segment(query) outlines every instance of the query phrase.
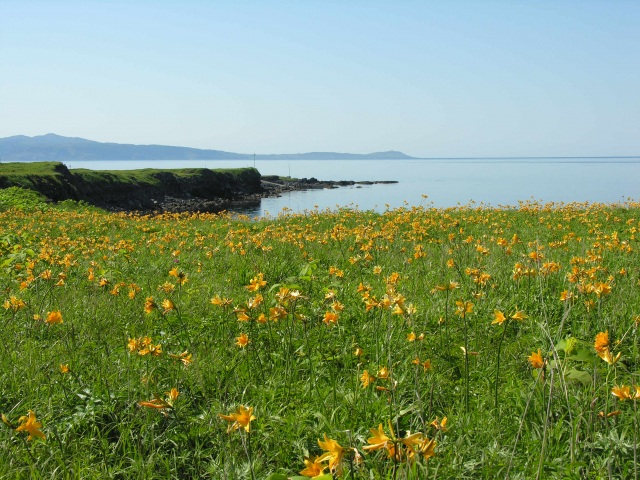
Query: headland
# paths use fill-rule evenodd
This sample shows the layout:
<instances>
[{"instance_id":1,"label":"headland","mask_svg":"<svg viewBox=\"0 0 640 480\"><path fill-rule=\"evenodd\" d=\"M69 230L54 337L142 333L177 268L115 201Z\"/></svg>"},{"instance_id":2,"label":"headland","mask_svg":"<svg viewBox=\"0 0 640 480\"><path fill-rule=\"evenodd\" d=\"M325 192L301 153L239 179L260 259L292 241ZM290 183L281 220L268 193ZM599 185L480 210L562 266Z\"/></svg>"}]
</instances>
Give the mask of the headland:
<instances>
[{"instance_id":1,"label":"headland","mask_svg":"<svg viewBox=\"0 0 640 480\"><path fill-rule=\"evenodd\" d=\"M134 211L146 213L161 212L204 212L215 213L242 205L259 203L261 198L277 196L289 191L332 188L379 183L398 183L394 181L360 182L349 180L323 181L312 178L293 179L288 177L262 176L256 168L219 169L193 168L161 170L153 169L100 171L84 169L68 169L62 162L15 162L0 164L0 188L21 187L37 191L53 202L68 200L82 201L110 211Z\"/></svg>"}]
</instances>

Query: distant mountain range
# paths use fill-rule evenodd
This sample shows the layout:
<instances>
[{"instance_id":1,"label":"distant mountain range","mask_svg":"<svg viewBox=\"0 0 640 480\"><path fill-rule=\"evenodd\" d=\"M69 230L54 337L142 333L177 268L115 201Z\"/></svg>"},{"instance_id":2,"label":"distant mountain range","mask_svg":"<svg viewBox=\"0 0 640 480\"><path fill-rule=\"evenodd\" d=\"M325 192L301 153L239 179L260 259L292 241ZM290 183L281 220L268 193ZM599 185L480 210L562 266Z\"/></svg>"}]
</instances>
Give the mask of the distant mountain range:
<instances>
[{"instance_id":1,"label":"distant mountain range","mask_svg":"<svg viewBox=\"0 0 640 480\"><path fill-rule=\"evenodd\" d=\"M248 160L254 158L254 154L243 154L214 150L208 150L174 146L104 143L73 137L65 137L50 133L45 135L31 137L19 135L0 139L0 158L1 162L18 161L54 161L77 160L221 160ZM301 159L305 160L364 159L409 159L414 158L397 151L388 151L365 154L355 154L331 152L315 152L295 154L256 154L254 159L263 160L288 160Z\"/></svg>"}]
</instances>

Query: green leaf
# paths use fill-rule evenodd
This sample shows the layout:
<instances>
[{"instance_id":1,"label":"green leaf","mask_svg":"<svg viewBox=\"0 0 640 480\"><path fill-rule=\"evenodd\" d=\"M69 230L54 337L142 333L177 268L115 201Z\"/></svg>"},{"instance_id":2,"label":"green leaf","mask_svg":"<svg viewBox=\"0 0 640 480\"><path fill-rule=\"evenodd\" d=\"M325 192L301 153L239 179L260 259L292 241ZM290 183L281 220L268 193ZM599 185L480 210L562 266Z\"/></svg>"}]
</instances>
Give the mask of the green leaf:
<instances>
[{"instance_id":1,"label":"green leaf","mask_svg":"<svg viewBox=\"0 0 640 480\"><path fill-rule=\"evenodd\" d=\"M566 349L567 343L566 339L562 339L555 345L556 350L560 350L564 351Z\"/></svg>"},{"instance_id":2,"label":"green leaf","mask_svg":"<svg viewBox=\"0 0 640 480\"><path fill-rule=\"evenodd\" d=\"M564 351L566 355L570 355L574 353L578 347L578 340L574 337L568 336L568 337L559 341L555 347L557 351L558 350Z\"/></svg>"},{"instance_id":3,"label":"green leaf","mask_svg":"<svg viewBox=\"0 0 640 480\"><path fill-rule=\"evenodd\" d=\"M416 406L413 406L403 409L398 413L397 418L399 418L405 416L406 414L416 410Z\"/></svg>"},{"instance_id":4,"label":"green leaf","mask_svg":"<svg viewBox=\"0 0 640 480\"><path fill-rule=\"evenodd\" d=\"M566 357L569 360L585 362L591 363L595 360L596 356L594 352L589 349L583 348L579 348L576 354Z\"/></svg>"},{"instance_id":5,"label":"green leaf","mask_svg":"<svg viewBox=\"0 0 640 480\"><path fill-rule=\"evenodd\" d=\"M590 384L592 380L591 374L585 371L575 369L571 369L567 374L567 378L578 381L584 385Z\"/></svg>"},{"instance_id":6,"label":"green leaf","mask_svg":"<svg viewBox=\"0 0 640 480\"><path fill-rule=\"evenodd\" d=\"M298 276L302 279L311 279L311 277L318 267L317 265L317 261L313 261L303 266Z\"/></svg>"},{"instance_id":7,"label":"green leaf","mask_svg":"<svg viewBox=\"0 0 640 480\"><path fill-rule=\"evenodd\" d=\"M288 476L284 474L279 474L276 473L269 475L266 480L289 480L289 478ZM304 478L306 477L302 477L300 478Z\"/></svg>"}]
</instances>

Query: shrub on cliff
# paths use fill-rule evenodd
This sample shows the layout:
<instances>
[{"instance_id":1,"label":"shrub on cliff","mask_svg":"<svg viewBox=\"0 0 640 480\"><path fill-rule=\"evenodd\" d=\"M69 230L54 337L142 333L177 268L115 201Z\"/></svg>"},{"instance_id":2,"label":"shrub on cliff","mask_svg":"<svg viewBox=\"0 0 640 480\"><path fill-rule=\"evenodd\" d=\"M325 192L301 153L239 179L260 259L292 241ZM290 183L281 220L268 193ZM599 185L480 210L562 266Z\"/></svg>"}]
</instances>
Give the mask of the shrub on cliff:
<instances>
[{"instance_id":1,"label":"shrub on cliff","mask_svg":"<svg viewBox=\"0 0 640 480\"><path fill-rule=\"evenodd\" d=\"M35 191L18 187L10 187L8 188L0 189L0 211L5 211L14 208L25 211L43 210L48 207L46 197Z\"/></svg>"}]
</instances>

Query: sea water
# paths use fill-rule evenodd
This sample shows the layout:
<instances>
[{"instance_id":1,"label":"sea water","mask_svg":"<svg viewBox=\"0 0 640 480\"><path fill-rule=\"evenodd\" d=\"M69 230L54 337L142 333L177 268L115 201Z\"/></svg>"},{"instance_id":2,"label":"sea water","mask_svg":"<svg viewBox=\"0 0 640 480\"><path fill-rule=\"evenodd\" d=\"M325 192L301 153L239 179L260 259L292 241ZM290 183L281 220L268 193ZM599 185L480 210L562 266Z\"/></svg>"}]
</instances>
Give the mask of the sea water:
<instances>
[{"instance_id":1,"label":"sea water","mask_svg":"<svg viewBox=\"0 0 640 480\"><path fill-rule=\"evenodd\" d=\"M274 175L325 180L381 181L394 180L398 184L378 184L284 193L280 198L265 198L258 204L240 209L241 213L253 216L276 215L284 210L297 213L319 209L355 208L380 212L394 208L420 206L443 208L470 204L492 206L516 206L523 201L532 201L563 203L578 202L601 203L616 203L640 199L640 157L600 158L539 158L515 159L503 158L463 159L329 160L216 160L73 161L63 162L70 168L85 168L97 170L120 170L150 168L166 169L181 168L226 168L255 167L264 175Z\"/></svg>"}]
</instances>

